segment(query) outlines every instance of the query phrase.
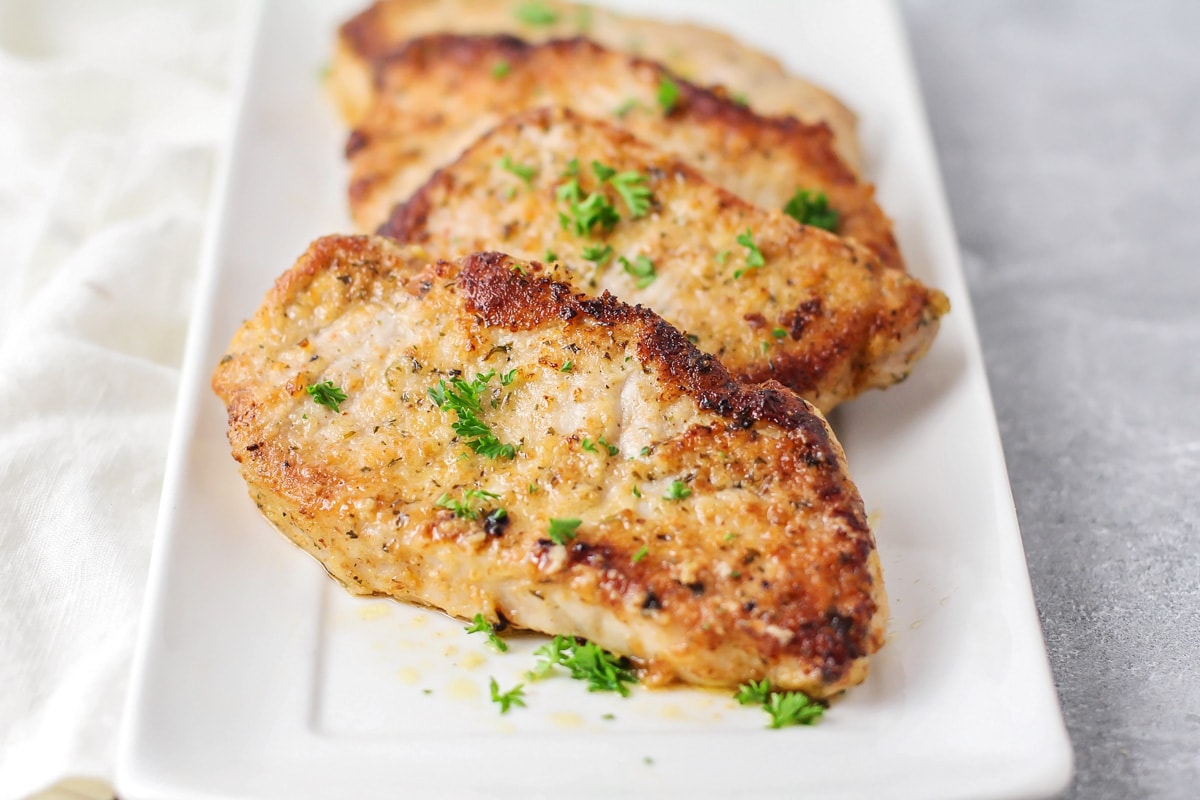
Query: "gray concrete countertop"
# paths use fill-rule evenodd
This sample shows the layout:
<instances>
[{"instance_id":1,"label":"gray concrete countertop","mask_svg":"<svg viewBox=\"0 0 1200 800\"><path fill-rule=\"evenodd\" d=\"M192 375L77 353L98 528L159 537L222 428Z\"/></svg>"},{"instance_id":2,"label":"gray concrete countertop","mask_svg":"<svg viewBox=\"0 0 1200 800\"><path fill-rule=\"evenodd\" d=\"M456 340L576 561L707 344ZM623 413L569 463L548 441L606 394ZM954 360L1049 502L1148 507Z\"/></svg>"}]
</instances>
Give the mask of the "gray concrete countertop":
<instances>
[{"instance_id":1,"label":"gray concrete countertop","mask_svg":"<svg viewBox=\"0 0 1200 800\"><path fill-rule=\"evenodd\" d=\"M1196 798L1200 791L1200 264L1200 2L963 2L952 0L904 0L903 10L930 116L974 304L1038 608L1077 763L1071 798Z\"/></svg>"}]
</instances>

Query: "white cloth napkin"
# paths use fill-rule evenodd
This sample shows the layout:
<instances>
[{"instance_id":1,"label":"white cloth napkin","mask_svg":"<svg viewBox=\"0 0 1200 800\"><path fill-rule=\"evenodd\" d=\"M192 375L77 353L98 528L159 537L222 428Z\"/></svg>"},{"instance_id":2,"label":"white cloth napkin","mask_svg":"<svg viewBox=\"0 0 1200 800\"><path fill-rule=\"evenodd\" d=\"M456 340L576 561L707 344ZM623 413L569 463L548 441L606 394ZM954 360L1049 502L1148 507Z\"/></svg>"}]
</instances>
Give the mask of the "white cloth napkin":
<instances>
[{"instance_id":1,"label":"white cloth napkin","mask_svg":"<svg viewBox=\"0 0 1200 800\"><path fill-rule=\"evenodd\" d=\"M247 16L244 4L195 0L159 3L148 0L26 0L0 0L0 700L0 800L23 798L67 776L111 779L116 735L145 579L198 254L210 199L211 177L229 127L232 50Z\"/></svg>"}]
</instances>

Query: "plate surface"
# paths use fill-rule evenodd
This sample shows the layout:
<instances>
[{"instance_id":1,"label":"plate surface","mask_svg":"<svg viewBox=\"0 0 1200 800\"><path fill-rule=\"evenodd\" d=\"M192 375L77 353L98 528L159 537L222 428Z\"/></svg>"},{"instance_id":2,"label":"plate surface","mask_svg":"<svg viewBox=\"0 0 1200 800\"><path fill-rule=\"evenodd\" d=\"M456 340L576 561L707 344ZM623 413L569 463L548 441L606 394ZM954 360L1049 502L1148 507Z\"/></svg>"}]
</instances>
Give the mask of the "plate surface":
<instances>
[{"instance_id":1,"label":"plate surface","mask_svg":"<svg viewBox=\"0 0 1200 800\"><path fill-rule=\"evenodd\" d=\"M385 601L352 599L257 514L228 452L223 406L208 389L209 375L239 323L252 313L273 280L320 234L347 230L340 125L318 84L337 22L355 7L282 1L268 4L256 32L232 153L224 174L193 321L130 700L119 750L117 789L126 800L233 797L290 800L344 797L615 797L1032 798L1049 796L1067 786L1072 761L1041 639L986 379L950 220L901 22L891 5L875 0L846 2L628 3L641 13L708 21L773 53L795 70L834 90L859 113L866 162L914 274L947 292L954 306L932 351L906 384L862 397L832 417L874 525L892 606L889 643L872 662L872 674L813 727L766 731L762 712L737 706L728 695L692 689L635 692L631 699L589 693L565 677L527 685L528 706L501 717L488 698L488 677L509 688L532 664L536 637L516 637L503 657L442 615Z\"/></svg>"}]
</instances>

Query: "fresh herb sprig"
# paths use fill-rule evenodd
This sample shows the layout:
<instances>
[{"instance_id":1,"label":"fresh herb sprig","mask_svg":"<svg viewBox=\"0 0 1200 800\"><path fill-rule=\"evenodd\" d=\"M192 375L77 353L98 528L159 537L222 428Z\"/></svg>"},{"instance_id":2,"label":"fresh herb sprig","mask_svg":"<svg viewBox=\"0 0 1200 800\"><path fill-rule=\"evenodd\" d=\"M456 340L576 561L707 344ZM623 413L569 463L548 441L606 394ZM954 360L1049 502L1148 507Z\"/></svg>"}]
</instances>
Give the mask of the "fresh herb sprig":
<instances>
[{"instance_id":1,"label":"fresh herb sprig","mask_svg":"<svg viewBox=\"0 0 1200 800\"><path fill-rule=\"evenodd\" d=\"M489 680L491 701L499 705L501 714L506 714L513 707L525 707L524 694L524 684L519 684L506 692L501 692L498 684L493 676Z\"/></svg>"},{"instance_id":2,"label":"fresh herb sprig","mask_svg":"<svg viewBox=\"0 0 1200 800\"><path fill-rule=\"evenodd\" d=\"M508 155L504 155L499 162L499 166L504 170L520 178L527 186L531 185L532 180L537 173L536 167L512 161Z\"/></svg>"},{"instance_id":3,"label":"fresh herb sprig","mask_svg":"<svg viewBox=\"0 0 1200 800\"><path fill-rule=\"evenodd\" d=\"M837 226L839 219L839 212L829 206L828 199L824 192L806 190L799 187L793 196L784 207L784 213L790 216L802 224L820 228L832 232Z\"/></svg>"},{"instance_id":4,"label":"fresh herb sprig","mask_svg":"<svg viewBox=\"0 0 1200 800\"><path fill-rule=\"evenodd\" d=\"M676 479L672 483L663 499L671 501L679 501L687 498L692 494L692 490L684 481Z\"/></svg>"},{"instance_id":5,"label":"fresh herb sprig","mask_svg":"<svg viewBox=\"0 0 1200 800\"><path fill-rule=\"evenodd\" d=\"M664 114L668 115L674 110L678 103L680 98L680 90L678 85L673 79L668 76L664 75L661 79L657 89L657 101Z\"/></svg>"},{"instance_id":6,"label":"fresh herb sprig","mask_svg":"<svg viewBox=\"0 0 1200 800\"><path fill-rule=\"evenodd\" d=\"M540 661L529 674L530 679L538 679L546 676L557 666L565 667L574 679L587 681L589 692L614 691L626 697L630 691L627 684L636 683L636 676L629 661L623 657L617 656L592 643L565 636L555 636L551 641L534 651Z\"/></svg>"},{"instance_id":7,"label":"fresh herb sprig","mask_svg":"<svg viewBox=\"0 0 1200 800\"><path fill-rule=\"evenodd\" d=\"M467 489L464 493L464 499L461 501L453 499L448 493L444 493L435 501L435 505L452 511L456 517L474 520L479 519L479 512L476 508L474 501L478 500L483 501L499 499L499 495L482 489Z\"/></svg>"},{"instance_id":8,"label":"fresh herb sprig","mask_svg":"<svg viewBox=\"0 0 1200 800\"><path fill-rule=\"evenodd\" d=\"M458 417L451 427L471 450L486 457L512 459L515 455L515 447L511 444L501 443L487 424L480 419L482 397L490 380L496 374L493 369L475 376L470 382L458 377L452 378L448 384L443 378L436 386L429 387L428 394L438 408L445 412L454 411Z\"/></svg>"},{"instance_id":9,"label":"fresh herb sprig","mask_svg":"<svg viewBox=\"0 0 1200 800\"><path fill-rule=\"evenodd\" d=\"M736 242L747 249L745 260L746 267L735 271L734 276L735 279L742 277L743 274L752 268L756 269L765 266L765 261L764 256L754 240L752 230L748 228L736 237Z\"/></svg>"},{"instance_id":10,"label":"fresh herb sprig","mask_svg":"<svg viewBox=\"0 0 1200 800\"><path fill-rule=\"evenodd\" d=\"M463 629L468 633L476 633L480 632L485 633L489 642L500 652L505 652L509 649L507 643L497 635L495 627L486 620L481 613L477 613L472 620L472 624Z\"/></svg>"},{"instance_id":11,"label":"fresh herb sprig","mask_svg":"<svg viewBox=\"0 0 1200 800\"><path fill-rule=\"evenodd\" d=\"M822 717L826 707L823 703L810 698L802 692L781 692L772 690L768 678L757 682L753 680L741 685L734 697L741 705L758 705L770 716L769 728L775 729L797 725L813 725Z\"/></svg>"},{"instance_id":12,"label":"fresh herb sprig","mask_svg":"<svg viewBox=\"0 0 1200 800\"><path fill-rule=\"evenodd\" d=\"M329 408L335 412L340 412L340 403L346 400L347 396L342 389L336 386L331 381L327 380L306 387L306 391L316 404Z\"/></svg>"},{"instance_id":13,"label":"fresh herb sprig","mask_svg":"<svg viewBox=\"0 0 1200 800\"><path fill-rule=\"evenodd\" d=\"M549 522L547 535L550 540L556 544L563 545L569 540L576 538L576 530L581 524L581 520L577 519L558 519L552 518Z\"/></svg>"},{"instance_id":14,"label":"fresh herb sprig","mask_svg":"<svg viewBox=\"0 0 1200 800\"><path fill-rule=\"evenodd\" d=\"M656 269L653 261L644 255L637 255L632 263L623 256L617 258L623 270L633 278L638 289L645 289L657 279Z\"/></svg>"}]
</instances>

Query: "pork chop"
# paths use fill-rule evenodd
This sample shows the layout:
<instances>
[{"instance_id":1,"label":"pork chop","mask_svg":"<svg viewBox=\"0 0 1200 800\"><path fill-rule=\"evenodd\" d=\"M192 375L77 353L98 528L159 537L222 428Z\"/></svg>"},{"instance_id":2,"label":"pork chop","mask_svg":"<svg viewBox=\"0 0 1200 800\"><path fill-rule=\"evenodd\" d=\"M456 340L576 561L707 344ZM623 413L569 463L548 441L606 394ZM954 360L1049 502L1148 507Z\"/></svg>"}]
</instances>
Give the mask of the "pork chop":
<instances>
[{"instance_id":1,"label":"pork chop","mask_svg":"<svg viewBox=\"0 0 1200 800\"><path fill-rule=\"evenodd\" d=\"M749 382L777 379L825 411L869 388L884 388L906 377L933 340L949 302L902 271L882 266L869 250L817 228L804 226L777 211L765 212L716 187L686 165L609 124L562 109L539 109L505 120L396 209L380 233L423 246L440 256L461 256L495 247L517 257L559 261L573 274L573 282L589 291L609 290L626 301L645 304L692 337L701 350L715 354L732 373ZM598 194L620 219L598 220L582 235L573 211Z\"/></svg>"},{"instance_id":2,"label":"pork chop","mask_svg":"<svg viewBox=\"0 0 1200 800\"><path fill-rule=\"evenodd\" d=\"M383 595L548 633L586 637L604 648L638 659L657 678L728 687L764 677L774 686L826 697L863 680L869 655L882 645L887 605L871 532L840 447L820 413L778 383L745 386L650 310L576 292L555 269L490 252L422 267L422 254L379 237L320 238L277 282L254 317L238 331L213 377L213 387L229 408L229 440L253 499L269 520L355 593Z\"/></svg>"},{"instance_id":3,"label":"pork chop","mask_svg":"<svg viewBox=\"0 0 1200 800\"><path fill-rule=\"evenodd\" d=\"M890 267L903 267L890 222L874 200L874 190L841 161L833 147L831 133L824 124L809 125L790 118L761 116L723 95L691 85L654 62L611 51L582 39L531 45L507 36L445 36L415 38L380 64L380 95L361 125L351 133L346 148L351 174L349 193L352 216L362 231L375 231L396 204L406 199L437 169L453 160L471 143L507 116L537 107L563 106L585 115L608 119L696 168L710 180L762 208L783 209L801 191L824 195L836 216L836 233L858 239ZM499 65L506 67L503 76L494 74Z\"/></svg>"},{"instance_id":4,"label":"pork chop","mask_svg":"<svg viewBox=\"0 0 1200 800\"><path fill-rule=\"evenodd\" d=\"M776 59L722 32L691 23L657 20L625 15L608 9L557 0L535 3L524 0L379 0L340 26L328 84L344 118L351 125L359 124L375 97L374 64L410 39L431 34L512 34L532 43L581 35L607 47L658 61L680 76L700 85L724 87L734 97L748 101L760 114L793 116L810 123L824 122L830 126L839 155L852 167L860 169L855 115L828 91L788 74Z\"/></svg>"}]
</instances>

